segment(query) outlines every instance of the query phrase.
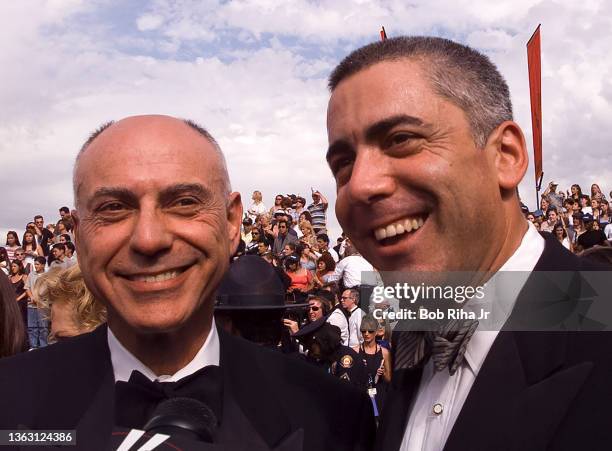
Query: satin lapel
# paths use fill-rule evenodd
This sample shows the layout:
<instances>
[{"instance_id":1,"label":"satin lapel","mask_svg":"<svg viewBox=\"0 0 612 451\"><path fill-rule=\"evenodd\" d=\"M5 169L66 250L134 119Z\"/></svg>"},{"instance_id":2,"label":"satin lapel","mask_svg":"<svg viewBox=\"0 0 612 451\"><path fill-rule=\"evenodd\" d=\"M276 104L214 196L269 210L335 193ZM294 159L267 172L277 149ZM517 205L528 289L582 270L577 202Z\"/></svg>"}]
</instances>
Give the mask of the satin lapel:
<instances>
[{"instance_id":1,"label":"satin lapel","mask_svg":"<svg viewBox=\"0 0 612 451\"><path fill-rule=\"evenodd\" d=\"M77 426L77 441L78 449L86 449L90 450L105 449L105 445L110 439L114 421L114 377L111 365L110 371L105 371L101 380L100 380L97 392L90 405Z\"/></svg>"},{"instance_id":2,"label":"satin lapel","mask_svg":"<svg viewBox=\"0 0 612 451\"><path fill-rule=\"evenodd\" d=\"M485 449L504 450L508 443L507 431L514 426L517 399L522 397L527 385L518 349L512 333L500 332L497 337L472 387L460 413L446 442L445 451L472 449L476 450Z\"/></svg>"},{"instance_id":3,"label":"satin lapel","mask_svg":"<svg viewBox=\"0 0 612 451\"><path fill-rule=\"evenodd\" d=\"M82 416L77 426L77 449L88 449L92 450L103 449L110 438L111 433L114 422L114 376L107 339L106 326L96 331L98 335L95 344L96 348L90 358L95 360L97 378L88 382L95 388L95 393L89 406Z\"/></svg>"},{"instance_id":4,"label":"satin lapel","mask_svg":"<svg viewBox=\"0 0 612 451\"><path fill-rule=\"evenodd\" d=\"M589 374L592 366L589 361L565 369L568 336L566 332L514 332L508 329L520 330L526 324L526 330L533 329L528 320L536 315L562 321L573 311L575 300L580 298L581 285L579 280L572 278L567 280L567 285L561 287L558 278L536 277L533 273L519 294L511 316L493 344L473 385L445 446L444 451L465 450L510 450L545 449L555 430L566 414L568 408ZM555 239L546 236L545 248L533 271L572 271L579 267L576 257L564 250Z\"/></svg>"},{"instance_id":5,"label":"satin lapel","mask_svg":"<svg viewBox=\"0 0 612 451\"><path fill-rule=\"evenodd\" d=\"M413 397L416 393L419 386L422 373L422 370L404 370L394 371L391 389L387 393L385 397L385 405L382 413L381 420L377 433L375 449L381 451L398 450L401 444L406 426Z\"/></svg>"},{"instance_id":6,"label":"satin lapel","mask_svg":"<svg viewBox=\"0 0 612 451\"><path fill-rule=\"evenodd\" d=\"M76 431L76 445L67 447L76 451L86 450L90 451L105 450L110 436L113 420L114 377L107 343L106 324L86 336L78 337L79 342L67 344L66 362L58 362L62 364L61 371L70 373L58 379L58 386L50 386L54 397L63 399L49 405L49 413L56 413L50 424L71 424ZM42 449L39 447L21 447L21 451ZM45 447L49 450L60 449L59 447ZM61 429L68 429L64 425Z\"/></svg>"},{"instance_id":7,"label":"satin lapel","mask_svg":"<svg viewBox=\"0 0 612 451\"><path fill-rule=\"evenodd\" d=\"M563 369L567 339L566 333L518 332L501 331L494 343L478 375L444 448L445 451L474 450L516 450L545 449L558 425L566 414L568 408L589 374L592 365L588 362Z\"/></svg>"},{"instance_id":8,"label":"satin lapel","mask_svg":"<svg viewBox=\"0 0 612 451\"><path fill-rule=\"evenodd\" d=\"M270 448L276 447L293 431L290 422L290 412L286 411L276 394L277 390L264 375L273 372L275 368L263 368L261 363L257 356L260 349L254 348L254 345L234 337L219 329L220 347L220 365L223 371L224 383L224 390L230 390L236 401L248 419ZM266 352L262 348L260 352Z\"/></svg>"}]
</instances>

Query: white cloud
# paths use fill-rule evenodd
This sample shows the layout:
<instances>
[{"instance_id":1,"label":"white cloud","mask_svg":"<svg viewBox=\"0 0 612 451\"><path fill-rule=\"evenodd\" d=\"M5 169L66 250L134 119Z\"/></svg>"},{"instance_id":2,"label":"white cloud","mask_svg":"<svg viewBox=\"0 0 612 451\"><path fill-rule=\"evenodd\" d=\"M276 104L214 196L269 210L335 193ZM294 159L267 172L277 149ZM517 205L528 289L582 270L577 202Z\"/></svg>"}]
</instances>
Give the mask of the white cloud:
<instances>
[{"instance_id":1,"label":"white cloud","mask_svg":"<svg viewBox=\"0 0 612 451\"><path fill-rule=\"evenodd\" d=\"M161 16L153 14L144 14L138 18L136 23L137 27L140 31L150 31L158 29L164 22L164 18Z\"/></svg>"},{"instance_id":2,"label":"white cloud","mask_svg":"<svg viewBox=\"0 0 612 451\"><path fill-rule=\"evenodd\" d=\"M339 58L360 44L378 39L378 28L384 24L390 36L406 33L426 33L451 37L486 50L509 82L517 119L531 144L531 134L525 44L538 23L542 23L544 151L546 179L553 178L564 187L576 182L587 185L598 181L604 190L611 190L610 170L605 169L612 129L608 124L612 111L612 60L607 56L612 44L612 6L604 1L558 2L549 0L473 1L372 1L328 0L196 2L158 0L137 11L122 29L113 23L112 13L123 18L124 11L100 2L3 2L0 7L0 64L3 82L0 86L0 157L2 161L2 185L5 198L20 200L4 203L0 218L0 227L21 228L39 211L51 219L57 217L57 207L71 202L70 173L74 154L90 131L105 120L136 114L156 112L194 118L209 128L225 150L234 187L242 192L247 204L254 189L262 190L268 204L277 192L298 192L306 195L312 186L327 194L333 204L334 185L323 158L326 145L325 112L328 95L325 78ZM533 206L533 173L531 168L521 188L525 200ZM33 191L29 196L21 194L25 184Z\"/></svg>"}]
</instances>

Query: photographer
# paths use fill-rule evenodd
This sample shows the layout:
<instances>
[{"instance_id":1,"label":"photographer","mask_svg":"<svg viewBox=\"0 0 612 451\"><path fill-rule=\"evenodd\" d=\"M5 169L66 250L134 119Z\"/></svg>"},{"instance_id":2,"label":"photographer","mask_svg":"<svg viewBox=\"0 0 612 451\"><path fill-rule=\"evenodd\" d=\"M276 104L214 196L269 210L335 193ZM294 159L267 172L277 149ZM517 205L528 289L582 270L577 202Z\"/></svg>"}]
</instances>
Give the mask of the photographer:
<instances>
[{"instance_id":1,"label":"photographer","mask_svg":"<svg viewBox=\"0 0 612 451\"><path fill-rule=\"evenodd\" d=\"M321 295L319 294L308 295L308 306L307 323L311 323L328 316L332 309L330 301ZM305 324L300 325L300 321L290 318L283 319L283 323L288 329L292 335L298 332Z\"/></svg>"}]
</instances>

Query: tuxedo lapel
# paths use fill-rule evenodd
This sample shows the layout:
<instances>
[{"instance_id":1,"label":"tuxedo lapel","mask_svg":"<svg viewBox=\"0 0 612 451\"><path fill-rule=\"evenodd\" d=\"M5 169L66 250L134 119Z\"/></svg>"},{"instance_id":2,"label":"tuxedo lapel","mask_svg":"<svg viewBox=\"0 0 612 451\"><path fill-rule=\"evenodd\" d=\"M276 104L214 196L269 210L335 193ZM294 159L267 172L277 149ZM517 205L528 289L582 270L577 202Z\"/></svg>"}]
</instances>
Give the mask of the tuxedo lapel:
<instances>
[{"instance_id":1,"label":"tuxedo lapel","mask_svg":"<svg viewBox=\"0 0 612 451\"><path fill-rule=\"evenodd\" d=\"M107 328L105 324L95 331L95 340L93 344L95 348L90 357L96 375L94 379L88 381L94 393L87 409L83 414L76 428L78 449L103 449L110 437L114 421L114 376L107 339Z\"/></svg>"},{"instance_id":2,"label":"tuxedo lapel","mask_svg":"<svg viewBox=\"0 0 612 451\"><path fill-rule=\"evenodd\" d=\"M72 449L92 451L104 450L110 438L114 414L114 377L107 343L106 324L91 333L78 337L74 341L51 346L60 346L55 366L49 373L48 381L49 385L48 392L53 400L44 403L52 414L48 419L39 421L34 429L76 429L76 445ZM35 449L31 447L20 447L22 451ZM60 448L48 447L49 450Z\"/></svg>"},{"instance_id":3,"label":"tuxedo lapel","mask_svg":"<svg viewBox=\"0 0 612 451\"><path fill-rule=\"evenodd\" d=\"M573 312L581 290L579 278L567 281L567 287L558 286L558 281L532 274L519 295L511 316L496 338L471 389L446 443L444 451L469 450L517 450L546 449L556 429L565 416L569 407L591 371L592 362L585 362L566 367L568 332L557 331L545 332L521 332L522 325L527 330L535 328L528 322L536 315L540 315L537 321L563 322ZM544 251L533 271L573 271L578 268L572 254L568 255L557 243L547 239Z\"/></svg>"},{"instance_id":4,"label":"tuxedo lapel","mask_svg":"<svg viewBox=\"0 0 612 451\"><path fill-rule=\"evenodd\" d=\"M253 349L253 345L231 336L219 329L220 347L220 365L223 371L224 383L224 389L228 395L233 397L252 425L269 447L273 448L279 445L290 436L295 433L290 422L290 412L286 411L276 394L275 387L271 385L270 379L262 375L274 372L274 368L263 368L261 362L257 358L258 352L253 351L273 352L257 348Z\"/></svg>"},{"instance_id":5,"label":"tuxedo lapel","mask_svg":"<svg viewBox=\"0 0 612 451\"><path fill-rule=\"evenodd\" d=\"M385 403L376 437L376 450L396 450L400 447L404 434L408 419L411 404L419 386L422 373L422 369L401 369L403 370L394 371L391 389L385 394Z\"/></svg>"},{"instance_id":6,"label":"tuxedo lapel","mask_svg":"<svg viewBox=\"0 0 612 451\"><path fill-rule=\"evenodd\" d=\"M447 441L444 451L469 450L516 450L545 449L555 431L590 372L592 364L587 362L564 368L567 335L563 332L520 332L501 331L494 343L479 373Z\"/></svg>"}]
</instances>

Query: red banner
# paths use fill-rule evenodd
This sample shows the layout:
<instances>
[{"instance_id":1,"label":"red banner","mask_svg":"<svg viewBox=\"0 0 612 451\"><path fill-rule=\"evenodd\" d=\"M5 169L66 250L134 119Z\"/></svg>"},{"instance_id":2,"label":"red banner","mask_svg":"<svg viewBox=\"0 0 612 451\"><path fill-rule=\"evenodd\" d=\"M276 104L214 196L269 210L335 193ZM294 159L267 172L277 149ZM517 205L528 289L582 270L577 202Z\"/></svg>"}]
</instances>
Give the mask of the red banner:
<instances>
[{"instance_id":1,"label":"red banner","mask_svg":"<svg viewBox=\"0 0 612 451\"><path fill-rule=\"evenodd\" d=\"M539 24L536 30L530 39L527 44L528 66L531 106L532 126L534 153L535 176L536 184L537 185L543 173L542 156L542 118L541 95L541 59L540 36L540 28Z\"/></svg>"}]
</instances>

